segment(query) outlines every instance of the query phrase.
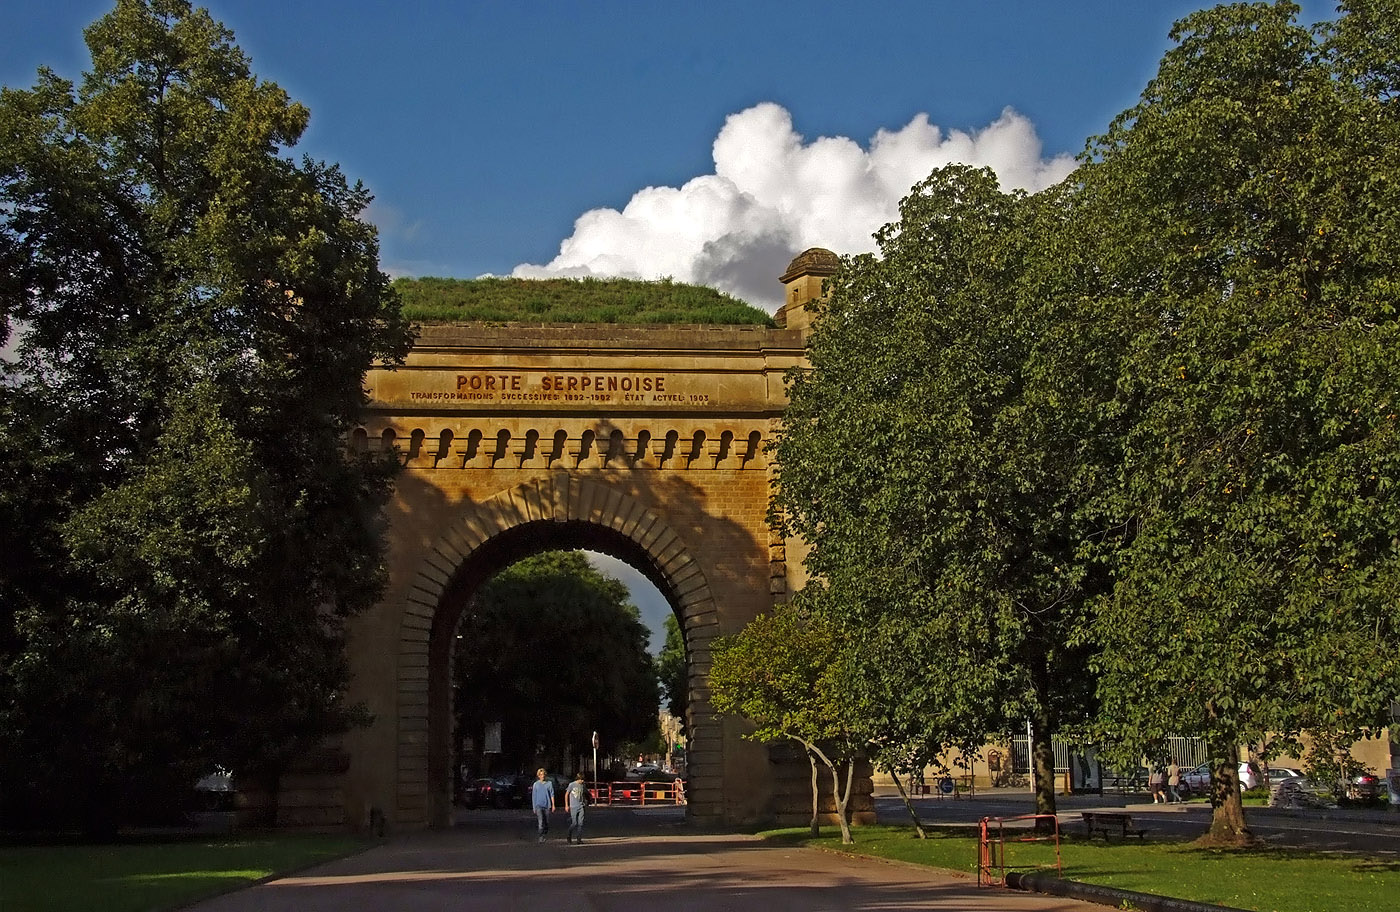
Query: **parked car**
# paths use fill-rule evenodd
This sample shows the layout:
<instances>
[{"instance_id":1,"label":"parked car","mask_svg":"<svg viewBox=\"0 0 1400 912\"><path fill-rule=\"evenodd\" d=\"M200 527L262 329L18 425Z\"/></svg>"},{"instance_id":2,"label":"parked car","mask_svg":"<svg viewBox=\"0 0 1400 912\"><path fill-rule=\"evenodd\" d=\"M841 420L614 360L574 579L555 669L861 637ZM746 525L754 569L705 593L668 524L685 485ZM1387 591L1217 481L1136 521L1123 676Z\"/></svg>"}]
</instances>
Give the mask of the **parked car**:
<instances>
[{"instance_id":1,"label":"parked car","mask_svg":"<svg viewBox=\"0 0 1400 912\"><path fill-rule=\"evenodd\" d=\"M493 778L492 806L497 808L520 807L526 804L534 778L525 776L521 774L504 774Z\"/></svg>"},{"instance_id":2,"label":"parked car","mask_svg":"<svg viewBox=\"0 0 1400 912\"><path fill-rule=\"evenodd\" d=\"M1196 795L1202 795L1208 793L1211 774L1209 763L1203 763L1191 769L1181 773L1178 791L1183 799Z\"/></svg>"},{"instance_id":3,"label":"parked car","mask_svg":"<svg viewBox=\"0 0 1400 912\"><path fill-rule=\"evenodd\" d=\"M1211 763L1205 762L1181 774L1181 783L1179 790L1183 798L1207 794L1210 786L1211 772ZM1259 779L1252 767L1246 761L1238 765L1238 773L1242 790L1248 790L1256 787L1260 784ZM1302 777L1302 773L1294 769L1283 767L1270 767L1270 783L1276 783L1282 778Z\"/></svg>"},{"instance_id":4,"label":"parked car","mask_svg":"<svg viewBox=\"0 0 1400 912\"><path fill-rule=\"evenodd\" d=\"M1330 790L1316 783L1304 776L1288 776L1275 781L1271 771L1271 779L1274 783L1270 790L1269 806L1274 807L1300 808L1304 807L1321 808L1335 807L1337 802Z\"/></svg>"},{"instance_id":5,"label":"parked car","mask_svg":"<svg viewBox=\"0 0 1400 912\"><path fill-rule=\"evenodd\" d=\"M459 800L466 808L475 808L485 806L489 806L493 803L494 783L490 777L478 777L468 782L462 789L459 795Z\"/></svg>"},{"instance_id":6,"label":"parked car","mask_svg":"<svg viewBox=\"0 0 1400 912\"><path fill-rule=\"evenodd\" d=\"M557 807L563 809L564 793L572 778L561 773L549 773L546 778L552 783Z\"/></svg>"},{"instance_id":7,"label":"parked car","mask_svg":"<svg viewBox=\"0 0 1400 912\"><path fill-rule=\"evenodd\" d=\"M1387 793L1386 786L1384 780L1373 774L1364 772L1351 779L1348 790L1348 796L1355 800L1372 801Z\"/></svg>"},{"instance_id":8,"label":"parked car","mask_svg":"<svg viewBox=\"0 0 1400 912\"><path fill-rule=\"evenodd\" d=\"M1285 781L1292 779L1306 779L1303 773L1299 770L1293 768L1277 766L1270 766L1268 772L1268 783L1271 788Z\"/></svg>"}]
</instances>

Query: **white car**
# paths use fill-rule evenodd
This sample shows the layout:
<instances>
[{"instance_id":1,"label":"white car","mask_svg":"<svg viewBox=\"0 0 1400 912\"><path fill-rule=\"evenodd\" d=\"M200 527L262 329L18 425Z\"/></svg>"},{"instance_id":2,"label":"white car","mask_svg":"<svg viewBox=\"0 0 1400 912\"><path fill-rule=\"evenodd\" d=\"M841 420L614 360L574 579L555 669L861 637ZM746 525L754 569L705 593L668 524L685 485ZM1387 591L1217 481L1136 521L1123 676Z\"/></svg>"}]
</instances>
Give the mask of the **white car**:
<instances>
[{"instance_id":1,"label":"white car","mask_svg":"<svg viewBox=\"0 0 1400 912\"><path fill-rule=\"evenodd\" d=\"M1285 767L1280 767L1270 766L1268 773L1268 780L1271 787L1277 785L1281 782L1291 779L1301 779L1306 778L1302 772L1296 769Z\"/></svg>"},{"instance_id":2,"label":"white car","mask_svg":"<svg viewBox=\"0 0 1400 912\"><path fill-rule=\"evenodd\" d=\"M1193 795L1202 795L1208 793L1211 775L1210 763L1203 763L1191 769L1181 773L1179 791L1183 798Z\"/></svg>"},{"instance_id":3,"label":"white car","mask_svg":"<svg viewBox=\"0 0 1400 912\"><path fill-rule=\"evenodd\" d=\"M1211 776L1211 764L1206 762L1181 773L1181 784L1179 791L1186 797L1193 795L1203 795L1209 792ZM1239 763L1238 772L1241 790L1248 790L1256 787L1259 783L1258 778L1248 763ZM1272 782L1279 782L1281 777L1298 777L1302 775L1298 770L1282 767L1277 767L1270 770L1270 778Z\"/></svg>"}]
</instances>

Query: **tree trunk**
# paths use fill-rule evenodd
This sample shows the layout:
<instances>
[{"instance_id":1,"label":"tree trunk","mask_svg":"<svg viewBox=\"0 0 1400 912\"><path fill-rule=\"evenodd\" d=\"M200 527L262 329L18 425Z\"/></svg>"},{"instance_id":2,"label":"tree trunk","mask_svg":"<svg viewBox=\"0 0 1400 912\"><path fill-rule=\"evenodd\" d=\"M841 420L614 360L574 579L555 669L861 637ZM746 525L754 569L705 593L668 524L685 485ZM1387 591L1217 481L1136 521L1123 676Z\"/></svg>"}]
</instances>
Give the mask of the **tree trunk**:
<instances>
[{"instance_id":1,"label":"tree trunk","mask_svg":"<svg viewBox=\"0 0 1400 912\"><path fill-rule=\"evenodd\" d=\"M910 798L896 771L891 768L890 773L891 777L901 797L908 812L913 820L917 834L920 839L927 839L927 834L923 828L917 812L913 806Z\"/></svg>"},{"instance_id":2,"label":"tree trunk","mask_svg":"<svg viewBox=\"0 0 1400 912\"><path fill-rule=\"evenodd\" d=\"M1038 710L1032 719L1031 746L1031 760L1034 770L1036 798L1036 814L1056 815L1055 778L1054 759L1052 743L1053 728L1048 715L1044 710ZM1049 826L1038 820L1036 829L1049 829Z\"/></svg>"},{"instance_id":3,"label":"tree trunk","mask_svg":"<svg viewBox=\"0 0 1400 912\"><path fill-rule=\"evenodd\" d=\"M810 836L815 837L820 836L819 805L819 784L817 758L811 751L806 750L811 768L812 814L810 825Z\"/></svg>"},{"instance_id":4,"label":"tree trunk","mask_svg":"<svg viewBox=\"0 0 1400 912\"><path fill-rule=\"evenodd\" d=\"M1197 845L1236 847L1249 845L1254 842L1254 837L1245 820L1241 796L1238 769L1238 750L1233 740L1222 739L1211 744L1212 761L1211 800L1213 811L1211 827L1207 834L1197 841Z\"/></svg>"},{"instance_id":5,"label":"tree trunk","mask_svg":"<svg viewBox=\"0 0 1400 912\"><path fill-rule=\"evenodd\" d=\"M829 765L833 779L834 795L838 820L842 834L842 842L849 845L854 843L846 811L851 791L854 774L854 759L849 759L847 763L846 788L842 791L839 772L837 765L833 763Z\"/></svg>"}]
</instances>

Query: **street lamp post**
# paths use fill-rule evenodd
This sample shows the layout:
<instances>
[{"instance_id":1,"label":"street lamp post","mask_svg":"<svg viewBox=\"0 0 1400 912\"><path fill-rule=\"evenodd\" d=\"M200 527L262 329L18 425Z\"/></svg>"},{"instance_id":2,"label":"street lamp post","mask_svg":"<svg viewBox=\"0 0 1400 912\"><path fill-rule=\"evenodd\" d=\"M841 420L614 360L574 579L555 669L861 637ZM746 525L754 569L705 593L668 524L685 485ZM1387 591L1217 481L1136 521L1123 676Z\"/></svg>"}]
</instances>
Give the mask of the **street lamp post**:
<instances>
[{"instance_id":1,"label":"street lamp post","mask_svg":"<svg viewBox=\"0 0 1400 912\"><path fill-rule=\"evenodd\" d=\"M591 742L593 751L593 782L595 799L598 793L598 779L597 756L599 745L599 738L596 729L592 734L592 738Z\"/></svg>"}]
</instances>

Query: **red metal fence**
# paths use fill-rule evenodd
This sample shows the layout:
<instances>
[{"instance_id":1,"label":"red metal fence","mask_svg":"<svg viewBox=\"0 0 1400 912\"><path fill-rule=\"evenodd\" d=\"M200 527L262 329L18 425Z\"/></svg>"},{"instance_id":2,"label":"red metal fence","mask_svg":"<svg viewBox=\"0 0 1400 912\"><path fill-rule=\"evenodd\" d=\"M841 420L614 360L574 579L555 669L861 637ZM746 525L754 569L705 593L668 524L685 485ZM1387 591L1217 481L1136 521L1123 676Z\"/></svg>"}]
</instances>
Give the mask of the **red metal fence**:
<instances>
[{"instance_id":1,"label":"red metal fence","mask_svg":"<svg viewBox=\"0 0 1400 912\"><path fill-rule=\"evenodd\" d=\"M677 779L673 782L651 782L621 781L598 783L589 792L594 804L611 806L630 805L638 806L677 805L686 805L684 780Z\"/></svg>"},{"instance_id":2,"label":"red metal fence","mask_svg":"<svg viewBox=\"0 0 1400 912\"><path fill-rule=\"evenodd\" d=\"M1048 864L1027 865L1010 863L1006 856L1007 843L1053 842L1055 860L1054 865L1057 875L1062 873L1058 820L1054 814L1034 814L1012 817L984 817L979 823L978 885L1005 885L1007 870L1049 868Z\"/></svg>"}]
</instances>

